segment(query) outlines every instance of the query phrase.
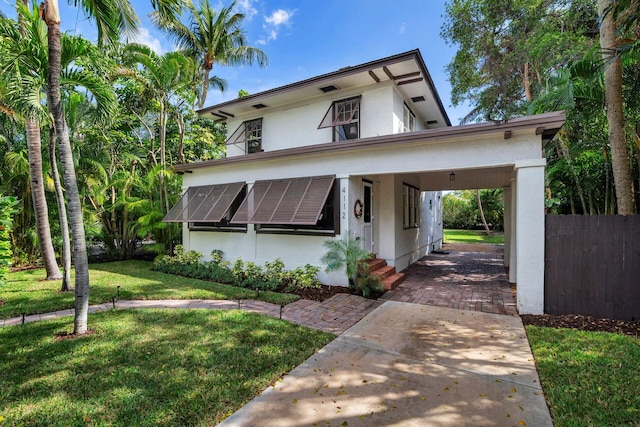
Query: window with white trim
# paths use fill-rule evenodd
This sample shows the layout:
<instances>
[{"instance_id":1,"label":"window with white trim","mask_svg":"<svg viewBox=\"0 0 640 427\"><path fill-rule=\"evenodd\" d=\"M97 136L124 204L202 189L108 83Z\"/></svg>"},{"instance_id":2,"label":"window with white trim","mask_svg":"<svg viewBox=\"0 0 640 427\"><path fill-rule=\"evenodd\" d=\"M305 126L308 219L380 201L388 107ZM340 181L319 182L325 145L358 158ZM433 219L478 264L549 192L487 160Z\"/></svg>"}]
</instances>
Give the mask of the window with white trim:
<instances>
[{"instance_id":1,"label":"window with white trim","mask_svg":"<svg viewBox=\"0 0 640 427\"><path fill-rule=\"evenodd\" d=\"M415 116L413 113L406 104L404 104L403 117L403 132L410 132L415 131Z\"/></svg>"},{"instance_id":2,"label":"window with white trim","mask_svg":"<svg viewBox=\"0 0 640 427\"><path fill-rule=\"evenodd\" d=\"M335 101L334 101L326 113L318 128L319 129L333 127L333 141L342 141L360 138L360 125L359 120L360 104L361 96Z\"/></svg>"},{"instance_id":3,"label":"window with white trim","mask_svg":"<svg viewBox=\"0 0 640 427\"><path fill-rule=\"evenodd\" d=\"M231 145L244 146L245 153L249 154L263 151L262 148L262 118L249 120L242 123L226 141L226 145Z\"/></svg>"},{"instance_id":4,"label":"window with white trim","mask_svg":"<svg viewBox=\"0 0 640 427\"><path fill-rule=\"evenodd\" d=\"M420 228L420 189L405 183L403 183L403 229Z\"/></svg>"}]
</instances>

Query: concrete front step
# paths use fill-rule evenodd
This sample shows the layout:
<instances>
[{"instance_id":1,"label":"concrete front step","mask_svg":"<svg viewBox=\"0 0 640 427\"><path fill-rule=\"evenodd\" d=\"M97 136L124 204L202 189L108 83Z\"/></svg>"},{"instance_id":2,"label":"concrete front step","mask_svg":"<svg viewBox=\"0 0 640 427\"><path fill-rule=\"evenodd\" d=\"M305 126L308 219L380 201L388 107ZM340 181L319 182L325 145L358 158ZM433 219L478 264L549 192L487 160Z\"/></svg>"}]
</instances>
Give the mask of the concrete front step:
<instances>
[{"instance_id":1,"label":"concrete front step","mask_svg":"<svg viewBox=\"0 0 640 427\"><path fill-rule=\"evenodd\" d=\"M383 285L385 290L392 290L396 288L405 279L405 274L403 273L396 273L386 277L383 281ZM395 273L395 269L394 267L394 271Z\"/></svg>"}]
</instances>

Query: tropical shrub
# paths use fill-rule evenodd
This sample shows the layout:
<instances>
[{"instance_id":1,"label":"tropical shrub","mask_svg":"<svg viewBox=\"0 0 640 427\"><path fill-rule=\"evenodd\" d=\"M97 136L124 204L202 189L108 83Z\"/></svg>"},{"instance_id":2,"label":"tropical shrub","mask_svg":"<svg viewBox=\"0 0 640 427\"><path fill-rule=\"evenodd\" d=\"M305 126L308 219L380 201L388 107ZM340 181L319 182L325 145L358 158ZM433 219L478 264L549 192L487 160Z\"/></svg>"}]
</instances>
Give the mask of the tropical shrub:
<instances>
[{"instance_id":1,"label":"tropical shrub","mask_svg":"<svg viewBox=\"0 0 640 427\"><path fill-rule=\"evenodd\" d=\"M177 245L174 251L174 256L162 255L156 258L153 268L158 271L222 283L258 290L283 291L294 291L307 288L316 288L321 285L316 276L321 268L307 264L303 267L299 267L291 271L285 271L285 266L280 258L270 262L266 262L264 268L251 261L245 262L241 259L236 259L233 264L223 259L224 253L220 250L211 251L211 261L207 262L201 260L202 254L196 251L185 251L183 245Z\"/></svg>"},{"instance_id":2,"label":"tropical shrub","mask_svg":"<svg viewBox=\"0 0 640 427\"><path fill-rule=\"evenodd\" d=\"M11 241L9 231L11 230L13 223L13 216L16 212L15 207L18 203L15 197L7 196L0 196L0 285L3 285L5 276L8 272L12 259Z\"/></svg>"},{"instance_id":3,"label":"tropical shrub","mask_svg":"<svg viewBox=\"0 0 640 427\"><path fill-rule=\"evenodd\" d=\"M328 251L320 260L327 266L325 271L330 272L345 269L349 283L349 288L356 288L356 282L359 266L362 262L370 258L370 253L362 248L359 241L351 236L346 236L342 239L338 240L333 239L327 240L323 244Z\"/></svg>"},{"instance_id":4,"label":"tropical shrub","mask_svg":"<svg viewBox=\"0 0 640 427\"><path fill-rule=\"evenodd\" d=\"M366 263L361 263L357 276L355 288L363 297L368 298L380 293L383 292L384 288L382 283L378 276L371 275L369 272L369 265Z\"/></svg>"},{"instance_id":5,"label":"tropical shrub","mask_svg":"<svg viewBox=\"0 0 640 427\"><path fill-rule=\"evenodd\" d=\"M316 277L320 270L320 267L309 265L311 264L307 264L303 267L298 267L289 272L285 272L286 282L286 290L294 291L298 290L307 289L318 288L322 285Z\"/></svg>"}]
</instances>

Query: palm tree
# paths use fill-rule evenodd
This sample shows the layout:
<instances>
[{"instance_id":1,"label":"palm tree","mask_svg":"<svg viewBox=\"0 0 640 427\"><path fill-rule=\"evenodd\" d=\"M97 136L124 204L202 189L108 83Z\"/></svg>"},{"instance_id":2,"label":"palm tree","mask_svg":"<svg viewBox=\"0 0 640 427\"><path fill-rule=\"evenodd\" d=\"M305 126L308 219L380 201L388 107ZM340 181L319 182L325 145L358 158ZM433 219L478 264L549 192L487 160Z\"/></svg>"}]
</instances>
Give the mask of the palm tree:
<instances>
[{"instance_id":1,"label":"palm tree","mask_svg":"<svg viewBox=\"0 0 640 427\"><path fill-rule=\"evenodd\" d=\"M624 115L622 97L622 66L621 59L617 54L616 46L617 42L616 32L617 28L614 21L614 14L609 12L611 0L598 0L598 10L601 21L600 28L600 44L605 65L604 77L607 121L609 126L609 139L611 150L612 169L615 185L618 213L624 215L636 213L633 184L628 150L624 128Z\"/></svg>"},{"instance_id":2,"label":"palm tree","mask_svg":"<svg viewBox=\"0 0 640 427\"><path fill-rule=\"evenodd\" d=\"M130 44L126 49L125 62L142 65L142 70L134 76L142 83L144 90L143 98L153 100L158 106L158 121L157 125L160 148L160 166L168 172L166 158L166 135L168 119L177 110L177 106L185 97L189 97L189 90L194 87L195 75L195 62L179 52L172 52L162 55L158 55L145 45ZM168 191L165 182L165 177L162 173L159 177L163 190L166 212L170 208Z\"/></svg>"},{"instance_id":3,"label":"palm tree","mask_svg":"<svg viewBox=\"0 0 640 427\"><path fill-rule=\"evenodd\" d=\"M41 149L40 117L41 111L38 95L31 103L22 103L21 113L24 119L29 157L31 191L40 251L46 272L46 280L57 280L63 277L57 264L51 236L48 208L46 200ZM37 14L32 14L26 5L18 4L19 26L14 21L4 18L0 23L0 38L3 42L5 63L0 71L4 75L11 72L15 90L15 83L28 82L32 81L29 75L42 60L46 60L46 51L42 42L47 30L38 18ZM24 88L28 92L30 88Z\"/></svg>"},{"instance_id":4,"label":"palm tree","mask_svg":"<svg viewBox=\"0 0 640 427\"><path fill-rule=\"evenodd\" d=\"M60 14L57 0L45 0L41 6L41 16L48 28L48 80L47 93L48 107L54 123L55 135L58 142L63 173L63 177L67 190L69 216L73 238L76 270L76 291L74 333L80 335L86 333L89 295L89 285L88 262L84 226L82 220L82 207L80 201L71 145L65 124L64 115L61 104L60 82L61 62L61 51ZM81 5L85 12L94 19L98 28L98 44L117 41L120 31L131 32L135 30L138 19L128 0L83 0L74 2ZM152 5L161 19L166 19L179 13L184 3L180 0L151 0Z\"/></svg>"},{"instance_id":5,"label":"palm tree","mask_svg":"<svg viewBox=\"0 0 640 427\"><path fill-rule=\"evenodd\" d=\"M191 16L189 26L185 25L176 19L167 19L157 14L153 15L156 24L168 32L180 48L202 65L202 89L199 102L200 109L204 105L210 84L214 85L221 90L225 89L226 83L217 77L209 77L214 64L235 66L240 65L252 65L255 60L260 66L266 66L268 62L266 54L258 48L247 46L248 41L242 26L245 16L240 13L234 13L235 1L228 7L222 8L218 14L206 0L201 0L198 10L195 6L190 5Z\"/></svg>"}]
</instances>

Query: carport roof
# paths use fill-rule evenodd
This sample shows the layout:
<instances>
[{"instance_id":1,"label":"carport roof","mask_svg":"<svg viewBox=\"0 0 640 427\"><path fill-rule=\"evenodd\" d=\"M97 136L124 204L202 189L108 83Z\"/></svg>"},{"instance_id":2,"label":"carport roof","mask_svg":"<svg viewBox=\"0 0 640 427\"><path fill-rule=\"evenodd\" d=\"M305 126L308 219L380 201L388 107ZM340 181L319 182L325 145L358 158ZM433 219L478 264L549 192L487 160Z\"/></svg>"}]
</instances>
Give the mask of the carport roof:
<instances>
[{"instance_id":1,"label":"carport roof","mask_svg":"<svg viewBox=\"0 0 640 427\"><path fill-rule=\"evenodd\" d=\"M532 131L541 136L543 142L550 140L565 123L566 115L564 111L560 111L523 117L510 120L424 130L358 139L339 143L334 142L255 153L249 155L237 156L227 158L175 165L174 169L179 173L189 173L197 169L263 160L322 153L357 150L364 148L388 147L419 142L428 144L433 143L440 143L449 139L460 139L486 136L492 134L503 134L503 138L508 139L516 132Z\"/></svg>"}]
</instances>

